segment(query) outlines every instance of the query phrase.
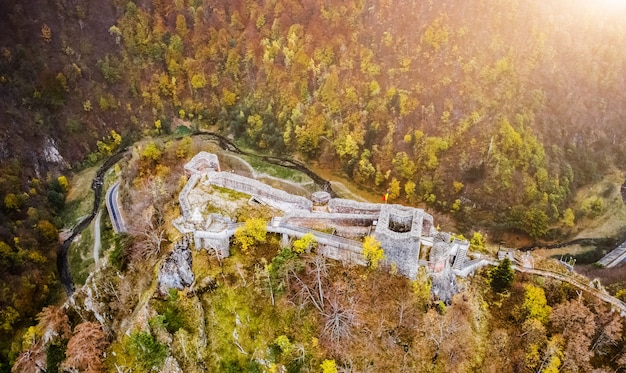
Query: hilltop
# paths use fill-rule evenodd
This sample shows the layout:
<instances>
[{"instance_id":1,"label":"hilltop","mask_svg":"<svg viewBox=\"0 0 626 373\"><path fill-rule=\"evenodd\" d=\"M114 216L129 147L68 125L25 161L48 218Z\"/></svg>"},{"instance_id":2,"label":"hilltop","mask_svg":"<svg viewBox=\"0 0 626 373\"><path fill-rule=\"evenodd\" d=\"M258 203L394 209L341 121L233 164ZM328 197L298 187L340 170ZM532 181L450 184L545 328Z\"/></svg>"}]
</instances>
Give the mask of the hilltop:
<instances>
[{"instance_id":1,"label":"hilltop","mask_svg":"<svg viewBox=\"0 0 626 373\"><path fill-rule=\"evenodd\" d=\"M514 0L458 1L270 1L144 0L0 1L0 147L0 261L2 285L0 319L2 370L17 357L20 342L42 306L63 301L55 267L58 230L71 228L88 202L65 204L71 175L92 166L143 137L184 136L204 130L216 131L251 151L294 159L354 184L348 188L370 200L388 194L390 202L424 209L447 229L471 237L477 232L492 242L512 246L570 240L590 231L607 241L617 238L625 216L613 197L623 179L626 103L626 42L625 9L608 1L560 0L522 4ZM144 182L152 170L162 176L174 170L173 164L143 160L137 182ZM167 182L178 186L178 173L166 176ZM590 257L601 254L606 247L588 249ZM85 233L81 251L88 250L89 233ZM79 278L83 281L90 271L82 267Z\"/></svg>"},{"instance_id":2,"label":"hilltop","mask_svg":"<svg viewBox=\"0 0 626 373\"><path fill-rule=\"evenodd\" d=\"M24 370L45 360L49 369L67 368L115 371L119 369L170 371L266 371L317 372L332 369L412 371L459 371L482 370L524 371L556 366L571 371L580 368L619 369L624 363L622 341L624 318L590 294L559 280L514 273L505 263L457 280L456 294L445 303L430 293L434 285L423 265L413 280L401 275L391 263L367 266L325 258L315 236L289 239L267 232L250 222L261 221L264 225L279 211L251 200L251 195L204 182L193 181L195 191L175 179L192 153L180 158L180 149L188 149L184 141L146 142L137 146L108 179L122 180L122 210L134 238L119 233L107 244L104 259L64 307L46 307L15 367ZM216 214L247 223L237 228L228 248L229 257L206 240L203 248L193 245L180 230L186 223L201 224L210 232L222 223ZM194 200L187 222L175 228L169 223L185 213L183 201ZM226 175L232 171L249 169L235 159L220 168ZM199 141L191 143L196 150L216 150L210 143ZM200 214L213 219L209 226L195 218ZM158 160L147 157L159 149ZM113 227L104 223L105 236ZM493 350L507 351L494 357ZM186 188L188 196L177 197ZM258 200L273 203L267 196ZM145 194L147 184L153 193Z\"/></svg>"}]
</instances>

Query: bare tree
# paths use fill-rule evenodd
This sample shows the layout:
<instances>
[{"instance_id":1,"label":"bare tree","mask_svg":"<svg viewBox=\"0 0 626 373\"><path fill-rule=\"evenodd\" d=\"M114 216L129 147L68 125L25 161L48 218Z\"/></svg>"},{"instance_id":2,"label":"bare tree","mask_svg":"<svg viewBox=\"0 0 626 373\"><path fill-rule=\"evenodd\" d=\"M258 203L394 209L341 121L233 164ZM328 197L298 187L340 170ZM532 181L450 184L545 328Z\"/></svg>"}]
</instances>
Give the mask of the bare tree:
<instances>
[{"instance_id":1,"label":"bare tree","mask_svg":"<svg viewBox=\"0 0 626 373\"><path fill-rule=\"evenodd\" d=\"M591 350L601 355L606 355L609 351L611 346L616 346L622 334L623 324L620 316L617 312L613 312L602 310L596 314L596 325L598 326L594 342Z\"/></svg>"},{"instance_id":2,"label":"bare tree","mask_svg":"<svg viewBox=\"0 0 626 373\"><path fill-rule=\"evenodd\" d=\"M139 251L134 251L132 256L135 261L156 255L160 255L163 244L168 241L164 218L162 212L158 209L151 206L144 211L141 225L135 229L134 234L139 237L138 244Z\"/></svg>"},{"instance_id":3,"label":"bare tree","mask_svg":"<svg viewBox=\"0 0 626 373\"><path fill-rule=\"evenodd\" d=\"M12 368L12 372L29 373L41 373L46 372L46 354L41 343L33 344L29 349L23 351L16 360Z\"/></svg>"},{"instance_id":4,"label":"bare tree","mask_svg":"<svg viewBox=\"0 0 626 373\"><path fill-rule=\"evenodd\" d=\"M355 323L357 314L356 307L357 302L353 298L349 298L346 305L341 303L335 295L328 303L327 310L323 314L325 321L324 333L328 336L330 341L334 344L347 340L352 336L351 330Z\"/></svg>"},{"instance_id":5,"label":"bare tree","mask_svg":"<svg viewBox=\"0 0 626 373\"><path fill-rule=\"evenodd\" d=\"M266 258L261 258L261 264L255 264L255 275L256 279L260 284L261 288L266 288L269 292L272 306L276 305L275 304L274 291L272 282L271 275L267 262ZM266 283L267 287L264 286L264 283Z\"/></svg>"},{"instance_id":6,"label":"bare tree","mask_svg":"<svg viewBox=\"0 0 626 373\"><path fill-rule=\"evenodd\" d=\"M316 255L311 264L314 266L309 270L314 273L316 281L318 297L321 308L324 308L324 293L322 281L328 277L327 265L326 258L321 255Z\"/></svg>"},{"instance_id":7,"label":"bare tree","mask_svg":"<svg viewBox=\"0 0 626 373\"><path fill-rule=\"evenodd\" d=\"M561 333L565 341L564 355L562 369L574 372L591 370L590 360L593 354L591 347L592 338L596 330L596 325L593 314L580 298L577 300L572 300L556 305L553 310L550 320L555 333Z\"/></svg>"}]
</instances>

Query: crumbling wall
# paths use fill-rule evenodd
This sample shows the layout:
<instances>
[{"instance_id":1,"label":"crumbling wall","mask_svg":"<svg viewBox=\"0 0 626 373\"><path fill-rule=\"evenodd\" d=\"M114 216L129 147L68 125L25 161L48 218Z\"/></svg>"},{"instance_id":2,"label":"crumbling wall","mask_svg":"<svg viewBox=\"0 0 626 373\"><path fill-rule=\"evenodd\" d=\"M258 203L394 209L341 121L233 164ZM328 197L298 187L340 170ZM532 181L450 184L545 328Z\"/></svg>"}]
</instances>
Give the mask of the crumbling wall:
<instances>
[{"instance_id":1,"label":"crumbling wall","mask_svg":"<svg viewBox=\"0 0 626 373\"><path fill-rule=\"evenodd\" d=\"M201 151L184 167L191 175L179 197L183 219L173 222L182 233L192 235L197 249L213 249L219 257L229 257L230 239L238 225L223 221L223 227L210 227L191 224L192 211L189 199L190 193L203 178L207 183L250 195L260 202L287 212L283 218L275 218L268 227L268 232L282 234L286 245L289 237L300 238L307 233L313 233L318 241L318 253L327 257L349 263L366 265L360 240L355 241L344 237L362 237L373 232L385 252L387 264L395 264L400 273L412 279L416 278L419 266L427 266L431 272L439 272L443 298L448 299L450 285L454 285L447 277L451 259L456 258L453 270L462 271L477 264L465 260L468 245L466 241L450 244L450 236L439 232L435 229L432 216L419 209L398 205L362 202L337 198L330 199L330 194L323 192L314 193L311 200L272 187L257 180L228 172L220 172L218 156ZM428 261L419 259L422 244L432 246ZM318 230L333 228L338 235L325 234ZM171 281L182 283L186 281L180 276ZM314 203L319 211L312 211Z\"/></svg>"},{"instance_id":2,"label":"crumbling wall","mask_svg":"<svg viewBox=\"0 0 626 373\"><path fill-rule=\"evenodd\" d=\"M360 202L352 200L336 198L332 198L328 203L328 211L331 213L338 213L359 214L378 215L383 205L379 204L364 202Z\"/></svg>"},{"instance_id":3,"label":"crumbling wall","mask_svg":"<svg viewBox=\"0 0 626 373\"><path fill-rule=\"evenodd\" d=\"M381 205L380 216L375 231L375 237L380 242L385 254L387 263L396 265L400 273L412 279L416 278L419 265L419 257L421 245L421 237L422 223L424 214L423 210L397 205L385 205Z\"/></svg>"},{"instance_id":4,"label":"crumbling wall","mask_svg":"<svg viewBox=\"0 0 626 373\"><path fill-rule=\"evenodd\" d=\"M220 171L220 166L219 161L217 155L203 151L201 151L193 157L190 161L186 163L184 167L185 171L191 175L197 174L201 175L205 175L212 171Z\"/></svg>"},{"instance_id":5,"label":"crumbling wall","mask_svg":"<svg viewBox=\"0 0 626 373\"><path fill-rule=\"evenodd\" d=\"M284 211L294 209L311 211L313 205L312 201L304 197L293 195L260 182L254 179L249 178L232 173L223 172L211 173L209 179L209 183L226 188L251 195L270 205L278 208Z\"/></svg>"},{"instance_id":6,"label":"crumbling wall","mask_svg":"<svg viewBox=\"0 0 626 373\"><path fill-rule=\"evenodd\" d=\"M181 210L182 215L186 220L191 218L192 213L191 208L188 197L189 193L194 189L201 177L199 174L192 174L180 193L179 196L179 202Z\"/></svg>"},{"instance_id":7,"label":"crumbling wall","mask_svg":"<svg viewBox=\"0 0 626 373\"><path fill-rule=\"evenodd\" d=\"M362 243L360 242L340 237L296 226L276 226L268 225L268 232L276 233L286 235L292 238L300 239L307 233L311 233L315 235L318 246L317 253L333 259L340 260L347 263L362 265L366 265L367 263L363 255Z\"/></svg>"}]
</instances>

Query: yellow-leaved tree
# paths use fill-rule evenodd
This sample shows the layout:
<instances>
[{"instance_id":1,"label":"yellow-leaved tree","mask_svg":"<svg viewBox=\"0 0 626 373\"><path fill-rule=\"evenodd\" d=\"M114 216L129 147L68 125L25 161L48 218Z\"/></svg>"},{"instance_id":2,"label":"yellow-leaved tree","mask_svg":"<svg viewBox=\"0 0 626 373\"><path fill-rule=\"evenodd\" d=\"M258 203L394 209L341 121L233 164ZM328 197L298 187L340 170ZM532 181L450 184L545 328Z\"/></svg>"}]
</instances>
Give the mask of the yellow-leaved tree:
<instances>
[{"instance_id":1,"label":"yellow-leaved tree","mask_svg":"<svg viewBox=\"0 0 626 373\"><path fill-rule=\"evenodd\" d=\"M316 238L312 233L308 233L303 236L303 237L299 239L294 241L292 245L293 251L299 254L306 252L304 251L309 251L317 242Z\"/></svg>"},{"instance_id":2,"label":"yellow-leaved tree","mask_svg":"<svg viewBox=\"0 0 626 373\"><path fill-rule=\"evenodd\" d=\"M323 361L323 362L320 366L322 370L322 373L337 373L338 371L337 369L335 360L329 360L327 359Z\"/></svg>"},{"instance_id":3,"label":"yellow-leaved tree","mask_svg":"<svg viewBox=\"0 0 626 373\"><path fill-rule=\"evenodd\" d=\"M522 316L526 319L533 318L538 320L545 325L549 320L552 309L547 303L544 290L541 288L528 283L525 287L524 301L521 308Z\"/></svg>"},{"instance_id":4,"label":"yellow-leaved tree","mask_svg":"<svg viewBox=\"0 0 626 373\"><path fill-rule=\"evenodd\" d=\"M234 238L235 242L241 247L243 251L246 251L256 243L262 243L266 242L266 238L267 230L266 226L267 224L265 220L260 218L253 218L246 220L244 225L240 227L235 231Z\"/></svg>"},{"instance_id":5,"label":"yellow-leaved tree","mask_svg":"<svg viewBox=\"0 0 626 373\"><path fill-rule=\"evenodd\" d=\"M366 236L363 243L363 254L368 262L369 266L374 269L378 268L380 262L384 260L385 258L384 250L380 247L380 242L376 240L376 238L372 236Z\"/></svg>"}]
</instances>

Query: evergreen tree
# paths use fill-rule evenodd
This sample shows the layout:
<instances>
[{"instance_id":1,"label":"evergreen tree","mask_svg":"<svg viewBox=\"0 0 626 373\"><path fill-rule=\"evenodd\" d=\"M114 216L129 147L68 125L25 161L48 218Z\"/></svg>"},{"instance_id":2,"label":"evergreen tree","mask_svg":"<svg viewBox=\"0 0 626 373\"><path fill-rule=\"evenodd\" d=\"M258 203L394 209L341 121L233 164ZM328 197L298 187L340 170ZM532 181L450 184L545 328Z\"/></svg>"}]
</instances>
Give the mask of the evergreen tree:
<instances>
[{"instance_id":1,"label":"evergreen tree","mask_svg":"<svg viewBox=\"0 0 626 373\"><path fill-rule=\"evenodd\" d=\"M510 287L513 281L514 277L514 271L511 267L511 263L509 259L505 258L494 268L490 272L490 284L493 290L499 293L504 291Z\"/></svg>"}]
</instances>

